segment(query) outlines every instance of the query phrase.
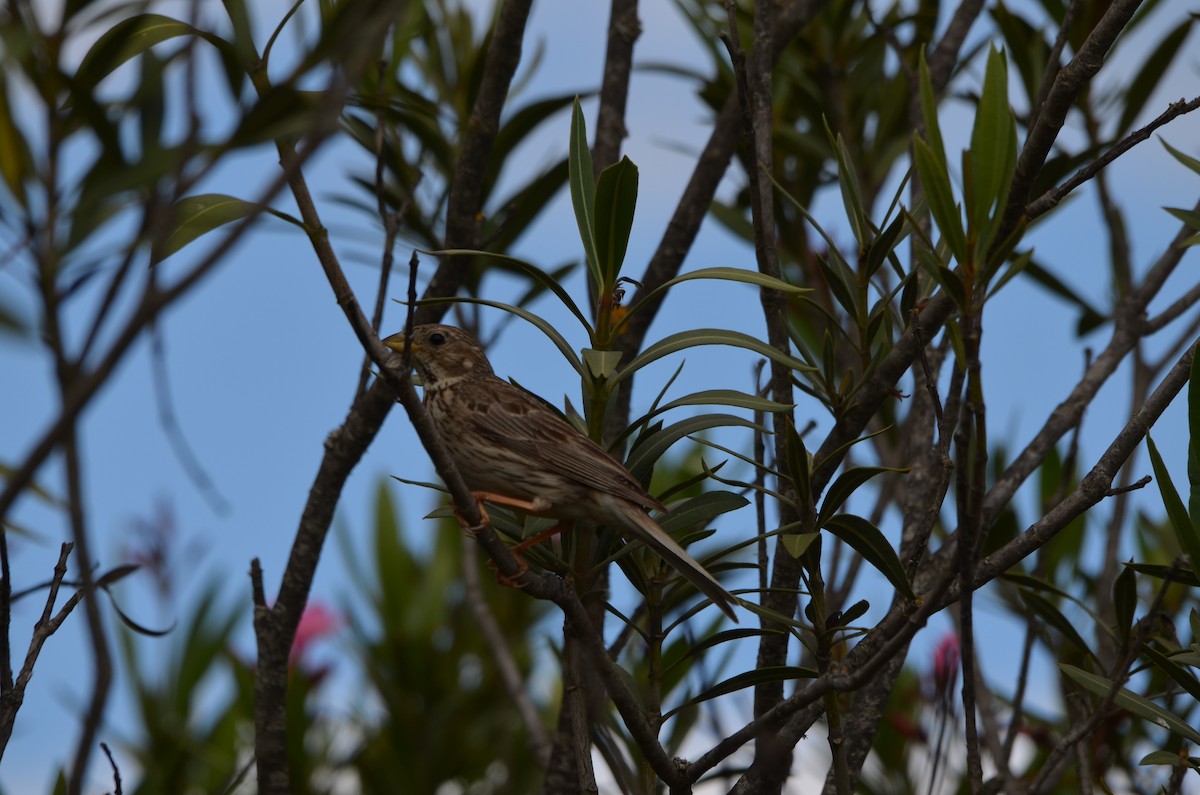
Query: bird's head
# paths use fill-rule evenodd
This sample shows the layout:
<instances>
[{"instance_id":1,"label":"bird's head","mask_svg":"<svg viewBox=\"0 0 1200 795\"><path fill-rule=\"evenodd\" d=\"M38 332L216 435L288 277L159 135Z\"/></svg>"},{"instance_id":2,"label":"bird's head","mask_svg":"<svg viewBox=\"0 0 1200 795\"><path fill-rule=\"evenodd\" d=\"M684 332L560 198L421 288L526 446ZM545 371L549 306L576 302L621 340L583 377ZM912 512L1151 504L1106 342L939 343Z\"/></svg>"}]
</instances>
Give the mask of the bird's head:
<instances>
[{"instance_id":1,"label":"bird's head","mask_svg":"<svg viewBox=\"0 0 1200 795\"><path fill-rule=\"evenodd\" d=\"M427 388L443 384L449 381L491 376L493 372L485 353L473 336L459 328L436 324L414 326L409 344L412 362ZM386 337L382 342L389 349L403 353L406 335L402 332Z\"/></svg>"}]
</instances>

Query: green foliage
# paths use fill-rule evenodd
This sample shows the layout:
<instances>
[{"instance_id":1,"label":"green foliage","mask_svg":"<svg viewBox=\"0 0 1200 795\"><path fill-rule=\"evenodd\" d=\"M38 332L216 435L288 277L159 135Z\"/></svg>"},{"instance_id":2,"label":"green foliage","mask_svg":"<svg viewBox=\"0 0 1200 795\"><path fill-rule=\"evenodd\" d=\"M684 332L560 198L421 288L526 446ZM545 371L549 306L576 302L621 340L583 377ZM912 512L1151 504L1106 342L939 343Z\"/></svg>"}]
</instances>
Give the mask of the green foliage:
<instances>
[{"instance_id":1,"label":"green foliage","mask_svg":"<svg viewBox=\"0 0 1200 795\"><path fill-rule=\"evenodd\" d=\"M394 793L397 780L415 792L432 792L448 782L467 787L492 781L492 792L529 793L541 776L530 752L529 742L473 612L462 584L464 534L456 524L440 523L428 554L416 555L402 539L397 512L388 488L382 483L377 491L371 553L354 565L368 610L351 614L350 624L363 682L372 696L361 701L366 712L356 718L362 737L346 763L363 784L363 792ZM528 673L533 666L533 631L546 611L545 604L526 598L518 591L498 586L471 554L472 565L479 566L481 596L497 622L519 669ZM547 681L536 692L556 692Z\"/></svg>"},{"instance_id":2,"label":"green foliage","mask_svg":"<svg viewBox=\"0 0 1200 795\"><path fill-rule=\"evenodd\" d=\"M122 742L124 752L135 762L141 774L129 791L140 793L185 792L197 787L205 791L221 791L230 785L242 765L252 719L253 687L249 665L233 650L233 634L245 616L246 594L237 600L219 599L220 580L213 578L196 600L194 610L164 639L137 642L131 631L120 634L124 673L133 690L137 731ZM164 655L161 646L171 646Z\"/></svg>"}]
</instances>

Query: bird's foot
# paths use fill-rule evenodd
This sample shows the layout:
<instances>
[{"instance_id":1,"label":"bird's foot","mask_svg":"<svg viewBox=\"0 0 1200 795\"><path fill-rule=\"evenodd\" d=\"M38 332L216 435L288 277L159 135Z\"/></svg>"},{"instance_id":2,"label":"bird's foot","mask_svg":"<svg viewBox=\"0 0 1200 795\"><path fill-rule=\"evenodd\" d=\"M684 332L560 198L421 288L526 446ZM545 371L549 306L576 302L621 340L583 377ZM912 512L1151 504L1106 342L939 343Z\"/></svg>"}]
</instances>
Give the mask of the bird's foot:
<instances>
[{"instance_id":1,"label":"bird's foot","mask_svg":"<svg viewBox=\"0 0 1200 795\"><path fill-rule=\"evenodd\" d=\"M505 575L498 570L498 566L494 560L487 560L487 567L494 572L497 583L509 587L520 589L524 588L525 584L521 581L524 575L529 569L528 565L514 547L513 556L518 566L518 571L512 576Z\"/></svg>"},{"instance_id":2,"label":"bird's foot","mask_svg":"<svg viewBox=\"0 0 1200 795\"><path fill-rule=\"evenodd\" d=\"M560 533L569 526L570 522L565 523L559 523L546 530L531 536L510 549L510 551L520 568L516 575L508 576L500 573L494 561L489 561L488 565L496 574L497 583L511 587L524 588L523 584L517 581L529 568L523 557L524 552L551 537Z\"/></svg>"},{"instance_id":3,"label":"bird's foot","mask_svg":"<svg viewBox=\"0 0 1200 795\"><path fill-rule=\"evenodd\" d=\"M457 507L453 508L454 515L467 535L474 537L490 526L491 522L490 517L483 502L478 493L473 492L472 495L476 500L477 508L480 518L480 522L476 525L472 525L466 517L459 511Z\"/></svg>"}]
</instances>

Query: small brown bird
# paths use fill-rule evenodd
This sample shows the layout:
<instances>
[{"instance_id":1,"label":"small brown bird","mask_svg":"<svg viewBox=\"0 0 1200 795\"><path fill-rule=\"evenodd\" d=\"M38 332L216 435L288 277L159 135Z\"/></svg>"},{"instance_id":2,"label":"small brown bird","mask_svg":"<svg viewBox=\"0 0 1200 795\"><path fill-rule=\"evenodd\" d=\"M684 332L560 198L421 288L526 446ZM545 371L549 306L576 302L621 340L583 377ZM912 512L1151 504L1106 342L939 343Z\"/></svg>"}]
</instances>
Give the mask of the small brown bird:
<instances>
[{"instance_id":1,"label":"small brown bird","mask_svg":"<svg viewBox=\"0 0 1200 795\"><path fill-rule=\"evenodd\" d=\"M410 343L411 359L424 383L424 402L440 437L465 482L479 500L516 508L531 514L569 521L589 521L619 529L648 545L736 622L734 597L645 513L645 509L665 510L618 461L527 392L497 377L482 348L469 333L454 327L431 324L414 327ZM399 333L382 340L386 347L399 352L404 350L405 334Z\"/></svg>"}]
</instances>

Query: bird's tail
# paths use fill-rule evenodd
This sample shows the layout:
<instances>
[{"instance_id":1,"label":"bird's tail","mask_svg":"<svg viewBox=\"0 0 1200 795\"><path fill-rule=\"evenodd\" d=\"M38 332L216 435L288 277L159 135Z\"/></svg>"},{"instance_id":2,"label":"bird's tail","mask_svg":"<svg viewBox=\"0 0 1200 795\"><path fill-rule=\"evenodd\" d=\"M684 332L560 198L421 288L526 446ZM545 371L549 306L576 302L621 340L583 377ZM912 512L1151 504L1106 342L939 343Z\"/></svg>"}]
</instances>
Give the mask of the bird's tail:
<instances>
[{"instance_id":1,"label":"bird's tail","mask_svg":"<svg viewBox=\"0 0 1200 795\"><path fill-rule=\"evenodd\" d=\"M681 574L702 593L707 596L727 615L734 621L738 621L732 607L738 602L710 573L693 558L664 530L648 515L632 504L623 503L621 513L629 519L628 528L636 533L637 538L645 543Z\"/></svg>"}]
</instances>

